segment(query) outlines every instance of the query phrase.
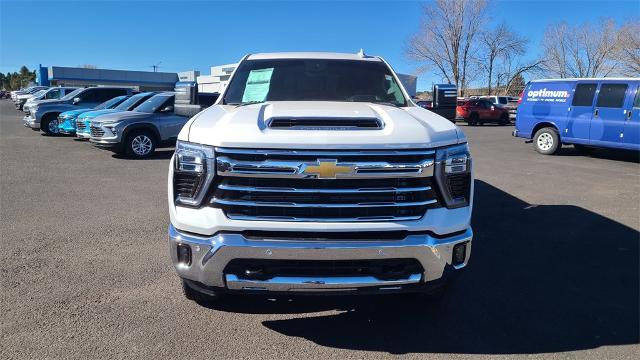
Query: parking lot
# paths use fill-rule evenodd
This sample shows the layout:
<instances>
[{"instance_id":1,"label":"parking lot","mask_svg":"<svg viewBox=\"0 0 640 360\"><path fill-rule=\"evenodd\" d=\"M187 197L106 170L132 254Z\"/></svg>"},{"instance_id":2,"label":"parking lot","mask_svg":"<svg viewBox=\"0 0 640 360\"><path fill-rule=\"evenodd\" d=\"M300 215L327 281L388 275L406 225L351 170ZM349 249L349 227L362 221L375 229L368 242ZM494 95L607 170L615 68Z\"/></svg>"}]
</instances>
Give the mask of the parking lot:
<instances>
[{"instance_id":1,"label":"parking lot","mask_svg":"<svg viewBox=\"0 0 640 360\"><path fill-rule=\"evenodd\" d=\"M569 146L556 156L540 156L531 145L509 135L513 126L462 127L469 138L476 172L473 227L475 233L473 256L465 273L441 301L427 301L411 296L282 298L232 297L205 307L184 299L167 251L167 168L172 149L161 149L149 160L127 160L70 137L48 137L22 127L21 115L8 100L0 100L0 167L1 299L0 352L3 358L95 358L97 354L107 358L133 357L262 358L382 358L400 355L412 358L451 358L504 355L515 358L531 354L538 358L562 357L588 359L635 359L639 352L639 317L640 167L637 154L598 150L586 157Z\"/></svg>"}]
</instances>

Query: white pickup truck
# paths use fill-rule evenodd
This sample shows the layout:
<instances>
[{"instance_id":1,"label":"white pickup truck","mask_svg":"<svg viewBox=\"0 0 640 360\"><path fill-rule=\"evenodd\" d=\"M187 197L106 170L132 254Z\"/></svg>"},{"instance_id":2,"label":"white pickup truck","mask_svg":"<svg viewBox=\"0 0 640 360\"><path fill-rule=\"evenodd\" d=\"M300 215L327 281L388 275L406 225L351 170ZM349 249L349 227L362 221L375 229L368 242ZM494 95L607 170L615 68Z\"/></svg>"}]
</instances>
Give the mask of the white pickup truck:
<instances>
[{"instance_id":1,"label":"white pickup truck","mask_svg":"<svg viewBox=\"0 0 640 360\"><path fill-rule=\"evenodd\" d=\"M242 59L216 104L192 117L180 133L168 173L169 233L170 254L187 298L200 300L228 293L339 293L440 292L444 284L469 262L472 234L470 224L473 199L472 162L464 133L451 122L414 104L391 68L382 58L360 54L316 53L251 54Z\"/></svg>"}]
</instances>

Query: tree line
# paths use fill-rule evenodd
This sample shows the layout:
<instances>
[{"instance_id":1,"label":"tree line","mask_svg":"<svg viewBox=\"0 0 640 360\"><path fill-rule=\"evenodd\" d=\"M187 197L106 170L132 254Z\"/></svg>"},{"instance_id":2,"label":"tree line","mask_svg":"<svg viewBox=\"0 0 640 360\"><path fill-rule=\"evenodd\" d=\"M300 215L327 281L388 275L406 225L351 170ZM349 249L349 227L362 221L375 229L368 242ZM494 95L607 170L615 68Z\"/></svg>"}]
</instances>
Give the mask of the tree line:
<instances>
[{"instance_id":1,"label":"tree line","mask_svg":"<svg viewBox=\"0 0 640 360\"><path fill-rule=\"evenodd\" d=\"M27 67L23 65L18 72L8 72L5 74L0 72L0 88L4 90L16 90L24 87L35 81L36 77L36 70L31 71Z\"/></svg>"},{"instance_id":2,"label":"tree line","mask_svg":"<svg viewBox=\"0 0 640 360\"><path fill-rule=\"evenodd\" d=\"M561 78L578 77L640 76L640 21L633 19L621 25L610 19L601 19L594 23L586 22L579 25L570 25L565 22L548 24L540 44L541 54L536 57L527 56L530 41L510 28L506 23L489 25L489 4L487 0L437 0L424 6L423 18L419 30L407 41L406 56L417 63L419 72L432 71L439 75L442 80L457 86L462 97L470 92L483 94L518 95L525 85L525 78L557 77Z\"/></svg>"}]
</instances>

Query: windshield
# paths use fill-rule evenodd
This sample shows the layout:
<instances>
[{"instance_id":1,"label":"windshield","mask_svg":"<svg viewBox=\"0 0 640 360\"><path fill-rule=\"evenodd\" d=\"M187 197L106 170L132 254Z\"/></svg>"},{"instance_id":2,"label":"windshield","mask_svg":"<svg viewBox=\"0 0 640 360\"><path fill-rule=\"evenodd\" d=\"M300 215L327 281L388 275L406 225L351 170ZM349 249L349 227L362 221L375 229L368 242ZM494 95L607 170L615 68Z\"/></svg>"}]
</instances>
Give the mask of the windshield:
<instances>
[{"instance_id":1,"label":"windshield","mask_svg":"<svg viewBox=\"0 0 640 360\"><path fill-rule=\"evenodd\" d=\"M159 109L164 103L168 100L174 96L172 95L166 95L156 95L152 97L134 109L137 112L152 113Z\"/></svg>"},{"instance_id":2,"label":"windshield","mask_svg":"<svg viewBox=\"0 0 640 360\"><path fill-rule=\"evenodd\" d=\"M37 98L38 97L42 96L43 95L48 91L46 90L40 90L33 94L33 96Z\"/></svg>"},{"instance_id":3,"label":"windshield","mask_svg":"<svg viewBox=\"0 0 640 360\"><path fill-rule=\"evenodd\" d=\"M273 60L248 60L241 63L229 85L228 89L223 100L225 104L241 104L266 101L329 101L374 102L388 103L398 106L406 106L407 102L390 70L383 62L373 61L333 60L319 59L277 59Z\"/></svg>"},{"instance_id":4,"label":"windshield","mask_svg":"<svg viewBox=\"0 0 640 360\"><path fill-rule=\"evenodd\" d=\"M130 108L138 103L141 99L142 99L149 95L146 93L140 93L142 94L137 94L131 97L124 101L116 107L115 108L116 110L127 111L125 110L130 110Z\"/></svg>"},{"instance_id":5,"label":"windshield","mask_svg":"<svg viewBox=\"0 0 640 360\"><path fill-rule=\"evenodd\" d=\"M84 88L80 88L71 92L62 98L61 100L70 100L74 98L75 97L84 90L85 90Z\"/></svg>"},{"instance_id":6,"label":"windshield","mask_svg":"<svg viewBox=\"0 0 640 360\"><path fill-rule=\"evenodd\" d=\"M126 96L120 96L113 98L102 103L96 106L94 109L95 110L110 109L114 107L128 97Z\"/></svg>"}]
</instances>

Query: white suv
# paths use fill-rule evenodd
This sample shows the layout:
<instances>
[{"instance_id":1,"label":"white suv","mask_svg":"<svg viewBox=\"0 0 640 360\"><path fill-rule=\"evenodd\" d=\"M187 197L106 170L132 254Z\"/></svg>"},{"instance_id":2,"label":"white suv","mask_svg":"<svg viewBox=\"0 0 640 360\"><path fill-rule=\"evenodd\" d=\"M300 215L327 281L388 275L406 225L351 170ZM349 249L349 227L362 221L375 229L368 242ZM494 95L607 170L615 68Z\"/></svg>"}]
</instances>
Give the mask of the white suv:
<instances>
[{"instance_id":1,"label":"white suv","mask_svg":"<svg viewBox=\"0 0 640 360\"><path fill-rule=\"evenodd\" d=\"M473 195L472 163L464 133L451 122L414 104L389 65L382 58L358 54L316 53L251 54L242 59L216 104L192 117L179 134L176 151L170 163L168 185L170 254L187 298L195 299L228 293L302 292L371 293L406 292L429 292L441 289L446 280L466 265L470 255L472 235L470 224Z\"/></svg>"}]
</instances>

